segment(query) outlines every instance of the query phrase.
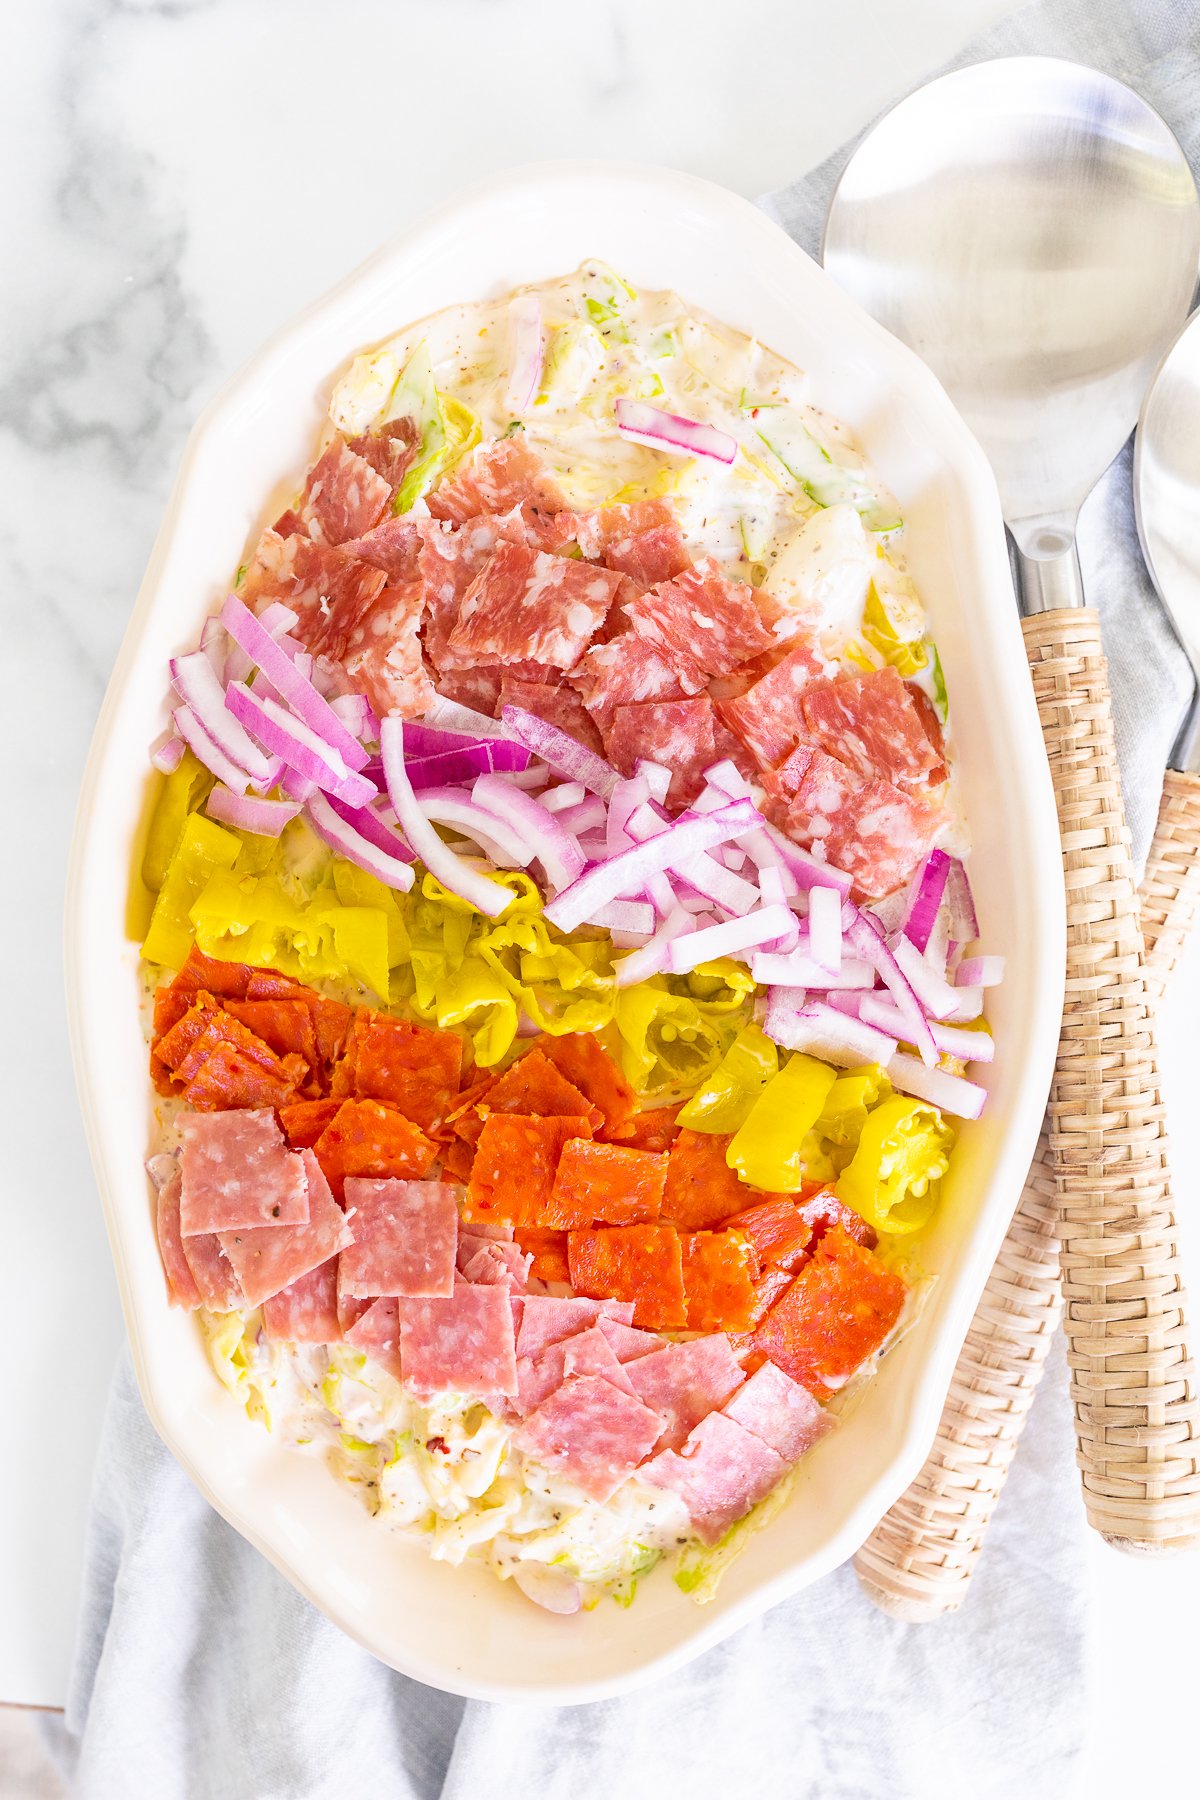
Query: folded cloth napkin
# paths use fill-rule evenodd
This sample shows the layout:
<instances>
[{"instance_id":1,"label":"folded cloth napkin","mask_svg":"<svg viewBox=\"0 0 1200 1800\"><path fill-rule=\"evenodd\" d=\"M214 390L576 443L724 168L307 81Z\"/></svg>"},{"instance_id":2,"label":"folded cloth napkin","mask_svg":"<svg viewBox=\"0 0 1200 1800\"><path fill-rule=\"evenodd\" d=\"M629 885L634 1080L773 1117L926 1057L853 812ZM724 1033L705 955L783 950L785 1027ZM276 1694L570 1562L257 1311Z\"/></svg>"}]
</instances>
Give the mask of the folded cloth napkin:
<instances>
[{"instance_id":1,"label":"folded cloth napkin","mask_svg":"<svg viewBox=\"0 0 1200 1800\"><path fill-rule=\"evenodd\" d=\"M47 1722L46 1737L81 1800L144 1795L167 1800L335 1800L364 1790L403 1800L654 1799L682 1784L691 1800L724 1800L756 1791L801 1800L915 1800L1057 1795L1066 1790L1085 1730L1089 1657L1083 1533L1061 1350L1053 1354L965 1610L934 1626L903 1626L872 1609L845 1568L784 1603L679 1673L622 1699L572 1708L499 1706L448 1697L393 1674L327 1622L209 1508L156 1437L140 1404L127 1355L116 1372L96 1475L79 1643L66 1718ZM1133 528L1126 452L1085 511L1082 550L1088 593L1104 615L1129 811L1139 851L1145 851L1165 755L1189 689L1188 673L1145 578ZM1200 153L1200 15L1187 3L1107 4L1061 0L1028 8L971 46L959 63L1007 53L1063 54L1104 67L1139 88L1166 114L1191 152ZM848 150L762 204L808 249L815 250L826 201Z\"/></svg>"}]
</instances>

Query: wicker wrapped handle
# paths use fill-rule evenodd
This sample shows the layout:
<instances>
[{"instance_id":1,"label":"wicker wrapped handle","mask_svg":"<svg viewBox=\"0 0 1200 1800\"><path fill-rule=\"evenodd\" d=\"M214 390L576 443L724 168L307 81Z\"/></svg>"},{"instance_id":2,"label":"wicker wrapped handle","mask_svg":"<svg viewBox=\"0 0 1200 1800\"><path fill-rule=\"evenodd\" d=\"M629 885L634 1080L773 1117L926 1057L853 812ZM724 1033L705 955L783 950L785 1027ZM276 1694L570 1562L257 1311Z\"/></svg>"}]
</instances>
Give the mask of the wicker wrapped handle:
<instances>
[{"instance_id":1,"label":"wicker wrapped handle","mask_svg":"<svg viewBox=\"0 0 1200 1800\"><path fill-rule=\"evenodd\" d=\"M1021 1201L964 1342L930 1455L915 1481L886 1514L854 1560L863 1589L886 1612L913 1621L928 1621L962 1605L1042 1371L1061 1307L1057 1233L1057 1195L1043 1135ZM1170 977L1200 903L1200 776L1168 770L1155 834L1139 896L1148 990L1158 995Z\"/></svg>"}]
</instances>

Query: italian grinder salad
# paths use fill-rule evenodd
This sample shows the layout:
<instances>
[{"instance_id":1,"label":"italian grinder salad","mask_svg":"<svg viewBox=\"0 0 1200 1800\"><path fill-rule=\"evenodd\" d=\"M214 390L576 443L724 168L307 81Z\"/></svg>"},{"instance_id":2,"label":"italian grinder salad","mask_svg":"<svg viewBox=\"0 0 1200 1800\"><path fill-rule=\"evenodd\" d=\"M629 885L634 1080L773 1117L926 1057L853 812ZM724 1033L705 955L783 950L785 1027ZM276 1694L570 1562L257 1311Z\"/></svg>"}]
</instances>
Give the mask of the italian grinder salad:
<instances>
[{"instance_id":1,"label":"italian grinder salad","mask_svg":"<svg viewBox=\"0 0 1200 1800\"><path fill-rule=\"evenodd\" d=\"M194 1312L216 1372L256 1421L329 1466L387 1528L421 1538L435 1559L483 1561L537 1604L565 1614L633 1595L657 1563L702 1600L751 1532L768 1523L912 1311L921 1283L921 1233L935 1214L961 1122L979 1116L993 1043L982 1013L1003 966L978 946L940 664L903 557L903 517L844 427L811 405L804 374L750 338L592 262L568 277L437 315L355 359L333 388L326 431L302 485L255 543L195 641L170 662L170 725L152 751L156 785L138 871L156 1109L156 1227L171 1303Z\"/></svg>"}]
</instances>

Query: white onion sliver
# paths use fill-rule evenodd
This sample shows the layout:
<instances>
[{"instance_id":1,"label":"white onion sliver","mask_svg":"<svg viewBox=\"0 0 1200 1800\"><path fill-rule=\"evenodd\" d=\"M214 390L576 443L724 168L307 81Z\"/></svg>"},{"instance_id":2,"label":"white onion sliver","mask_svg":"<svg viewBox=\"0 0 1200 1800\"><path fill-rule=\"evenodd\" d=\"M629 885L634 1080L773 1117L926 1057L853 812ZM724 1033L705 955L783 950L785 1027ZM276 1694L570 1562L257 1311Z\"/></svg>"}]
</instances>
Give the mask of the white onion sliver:
<instances>
[{"instance_id":1,"label":"white onion sliver","mask_svg":"<svg viewBox=\"0 0 1200 1800\"><path fill-rule=\"evenodd\" d=\"M986 1099L986 1090L977 1084L939 1068L930 1068L907 1054L897 1051L886 1064L888 1076L897 1090L927 1102L940 1110L962 1118L975 1119L981 1115Z\"/></svg>"},{"instance_id":2,"label":"white onion sliver","mask_svg":"<svg viewBox=\"0 0 1200 1800\"><path fill-rule=\"evenodd\" d=\"M955 984L957 988L974 987L987 988L999 986L1003 981L1005 973L1005 958L1000 955L983 955L965 959L959 964L955 974Z\"/></svg>"},{"instance_id":3,"label":"white onion sliver","mask_svg":"<svg viewBox=\"0 0 1200 1800\"><path fill-rule=\"evenodd\" d=\"M418 804L404 768L403 722L393 714L381 722L381 750L389 796L407 842L429 871L446 887L476 906L489 917L496 917L510 905L513 897L511 890L481 874L451 852L443 842Z\"/></svg>"},{"instance_id":4,"label":"white onion sliver","mask_svg":"<svg viewBox=\"0 0 1200 1800\"><path fill-rule=\"evenodd\" d=\"M262 628L274 637L291 633L299 622L299 615L280 601L276 600L269 603L258 616L258 621Z\"/></svg>"},{"instance_id":5,"label":"white onion sliver","mask_svg":"<svg viewBox=\"0 0 1200 1800\"><path fill-rule=\"evenodd\" d=\"M264 777L268 771L268 757L252 740L242 724L226 710L226 694L207 657L201 650L170 660L169 670L172 683L184 704L205 732L229 761L241 767L249 777Z\"/></svg>"},{"instance_id":6,"label":"white onion sliver","mask_svg":"<svg viewBox=\"0 0 1200 1800\"><path fill-rule=\"evenodd\" d=\"M402 891L410 891L414 881L413 869L371 842L336 811L326 795L315 789L308 801L307 814L309 821L319 837L338 853L356 866L373 875L388 887Z\"/></svg>"},{"instance_id":7,"label":"white onion sliver","mask_svg":"<svg viewBox=\"0 0 1200 1800\"><path fill-rule=\"evenodd\" d=\"M662 971L673 943L694 930L694 921L683 908L678 908L667 916L647 944L615 964L615 985L620 989L636 984Z\"/></svg>"},{"instance_id":8,"label":"white onion sliver","mask_svg":"<svg viewBox=\"0 0 1200 1800\"><path fill-rule=\"evenodd\" d=\"M653 933L655 926L654 908L649 903L629 900L614 900L598 910L592 922L596 925L611 932L638 936L644 938L648 937Z\"/></svg>"},{"instance_id":9,"label":"white onion sliver","mask_svg":"<svg viewBox=\"0 0 1200 1800\"><path fill-rule=\"evenodd\" d=\"M843 903L842 919L843 932L858 957L871 963L908 1022L909 1040L914 1043L928 1064L936 1064L937 1054L929 1029L922 1000L897 957L881 935L882 928L872 916L847 901ZM909 941L902 938L899 943L919 962L921 958Z\"/></svg>"},{"instance_id":10,"label":"white onion sliver","mask_svg":"<svg viewBox=\"0 0 1200 1800\"><path fill-rule=\"evenodd\" d=\"M819 965L833 974L837 974L841 965L843 950L842 940L841 901L837 891L831 888L815 887L809 891L808 918L809 922L810 954Z\"/></svg>"},{"instance_id":11,"label":"white onion sliver","mask_svg":"<svg viewBox=\"0 0 1200 1800\"><path fill-rule=\"evenodd\" d=\"M250 781L246 772L230 759L204 728L190 708L185 705L177 708L173 715L175 729L187 745L206 768L235 793L244 793Z\"/></svg>"},{"instance_id":12,"label":"white onion sliver","mask_svg":"<svg viewBox=\"0 0 1200 1800\"><path fill-rule=\"evenodd\" d=\"M649 782L642 773L629 778L622 778L617 781L608 800L606 827L607 855L615 855L629 847L632 842L641 840L634 837L629 828L632 817L646 809L649 798ZM666 826L648 812L654 830L643 835L651 835Z\"/></svg>"},{"instance_id":13,"label":"white onion sliver","mask_svg":"<svg viewBox=\"0 0 1200 1800\"><path fill-rule=\"evenodd\" d=\"M567 831L577 838L581 833L602 828L606 825L606 808L599 796L589 794L576 805L555 814Z\"/></svg>"},{"instance_id":14,"label":"white onion sliver","mask_svg":"<svg viewBox=\"0 0 1200 1800\"><path fill-rule=\"evenodd\" d=\"M206 814L220 823L263 837L278 838L283 829L301 810L301 802L293 800L272 801L236 793L221 783L210 791L205 803Z\"/></svg>"},{"instance_id":15,"label":"white onion sliver","mask_svg":"<svg viewBox=\"0 0 1200 1800\"><path fill-rule=\"evenodd\" d=\"M737 455L737 440L733 436L710 425L700 423L621 395L614 404L618 430L625 436L656 449L667 449L705 456L730 465Z\"/></svg>"},{"instance_id":16,"label":"white onion sliver","mask_svg":"<svg viewBox=\"0 0 1200 1800\"><path fill-rule=\"evenodd\" d=\"M778 938L794 923L793 916L783 904L759 908L740 918L731 919L695 932L673 945L666 966L675 974L687 973L701 963L745 950Z\"/></svg>"},{"instance_id":17,"label":"white onion sliver","mask_svg":"<svg viewBox=\"0 0 1200 1800\"><path fill-rule=\"evenodd\" d=\"M550 789L540 797L541 803L548 811L560 813L583 802L588 792L581 782L563 782Z\"/></svg>"}]
</instances>

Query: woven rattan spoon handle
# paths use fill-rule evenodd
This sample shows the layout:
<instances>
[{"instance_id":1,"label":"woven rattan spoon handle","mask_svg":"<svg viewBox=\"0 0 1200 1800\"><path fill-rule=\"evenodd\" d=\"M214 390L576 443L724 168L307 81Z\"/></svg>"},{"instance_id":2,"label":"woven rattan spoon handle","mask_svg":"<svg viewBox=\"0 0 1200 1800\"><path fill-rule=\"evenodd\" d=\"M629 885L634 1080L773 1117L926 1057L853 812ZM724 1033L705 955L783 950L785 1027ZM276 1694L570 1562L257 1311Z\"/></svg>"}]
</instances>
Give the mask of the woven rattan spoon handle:
<instances>
[{"instance_id":1,"label":"woven rattan spoon handle","mask_svg":"<svg viewBox=\"0 0 1200 1800\"><path fill-rule=\"evenodd\" d=\"M954 1610L963 1602L1042 1371L1061 1307L1057 1233L1057 1194L1043 1135L1023 1195L964 1342L929 1457L915 1480L879 1523L854 1560L863 1588L884 1611L914 1621L926 1621ZM1200 776L1167 770L1156 832L1140 892L1147 989L1156 996L1168 981L1200 903Z\"/></svg>"}]
</instances>

